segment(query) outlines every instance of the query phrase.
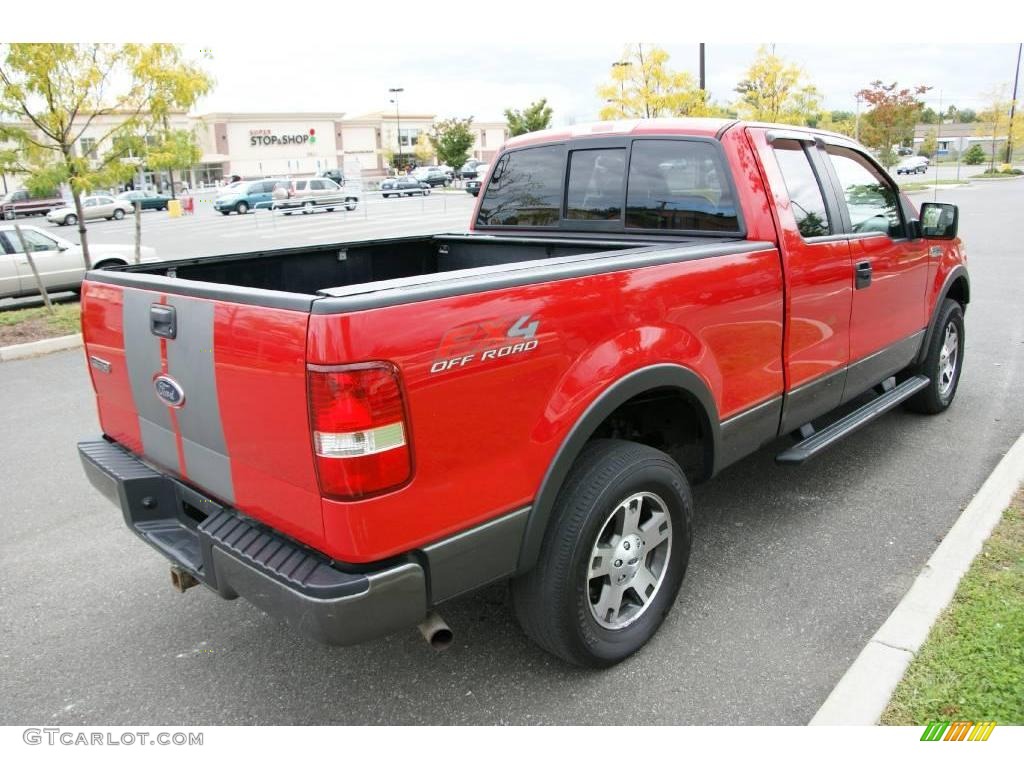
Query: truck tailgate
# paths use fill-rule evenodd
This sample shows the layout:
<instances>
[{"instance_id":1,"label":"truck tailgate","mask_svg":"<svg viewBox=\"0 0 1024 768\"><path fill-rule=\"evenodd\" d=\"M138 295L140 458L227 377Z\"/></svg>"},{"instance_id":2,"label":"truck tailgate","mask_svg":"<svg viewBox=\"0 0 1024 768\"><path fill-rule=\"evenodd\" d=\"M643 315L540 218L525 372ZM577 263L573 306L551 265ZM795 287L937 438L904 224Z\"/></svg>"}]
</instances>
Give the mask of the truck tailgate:
<instances>
[{"instance_id":1,"label":"truck tailgate","mask_svg":"<svg viewBox=\"0 0 1024 768\"><path fill-rule=\"evenodd\" d=\"M86 353L103 432L153 466L204 491L208 495L315 547L323 541L322 513L308 422L305 361L308 310L273 308L208 297L192 296L86 279L82 293L82 322Z\"/></svg>"}]
</instances>

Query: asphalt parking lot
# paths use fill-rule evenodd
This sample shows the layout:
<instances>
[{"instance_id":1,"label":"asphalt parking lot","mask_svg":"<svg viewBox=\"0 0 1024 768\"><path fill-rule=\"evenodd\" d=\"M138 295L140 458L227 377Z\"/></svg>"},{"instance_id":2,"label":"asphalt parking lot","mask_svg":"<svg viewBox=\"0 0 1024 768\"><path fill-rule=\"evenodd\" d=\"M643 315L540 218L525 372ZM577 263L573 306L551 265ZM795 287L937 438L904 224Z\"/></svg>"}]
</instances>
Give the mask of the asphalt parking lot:
<instances>
[{"instance_id":1,"label":"asphalt parking lot","mask_svg":"<svg viewBox=\"0 0 1024 768\"><path fill-rule=\"evenodd\" d=\"M0 364L0 457L4 535L0 545L0 627L4 673L0 683L0 720L3 724L188 723L233 724L805 724L862 647L892 610L968 501L1024 427L1024 317L1020 298L1024 290L1024 179L942 190L937 199L961 205L961 229L972 275L964 371L955 405L941 416L925 417L896 410L801 468L776 466L773 460L784 440L744 460L696 491L696 540L689 570L675 608L654 640L636 656L604 673L572 669L535 648L516 627L504 589L496 586L444 609L457 641L447 653L434 653L413 630L350 649L326 648L304 639L243 601L226 602L206 591L172 592L166 562L125 529L118 512L87 483L78 463L74 442L99 433L86 371L80 351ZM415 211L418 199L378 201L407 207L408 219L358 225L358 213L291 217L279 233L247 218L199 214L189 225L144 223L158 252L183 256L204 243L208 253L239 251L306 237L350 239L465 227L472 199L451 194L447 211ZM102 223L89 229L97 242L132 233L127 224ZM421 204L442 204L439 194Z\"/></svg>"}]
</instances>

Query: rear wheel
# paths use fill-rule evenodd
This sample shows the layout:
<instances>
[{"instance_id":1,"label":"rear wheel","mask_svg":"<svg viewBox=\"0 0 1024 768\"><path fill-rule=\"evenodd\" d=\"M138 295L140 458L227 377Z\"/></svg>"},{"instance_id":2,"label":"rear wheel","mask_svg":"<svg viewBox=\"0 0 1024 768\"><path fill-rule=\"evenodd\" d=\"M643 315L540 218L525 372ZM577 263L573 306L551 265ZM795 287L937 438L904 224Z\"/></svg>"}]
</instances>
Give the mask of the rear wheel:
<instances>
[{"instance_id":1,"label":"rear wheel","mask_svg":"<svg viewBox=\"0 0 1024 768\"><path fill-rule=\"evenodd\" d=\"M965 343L965 332L963 307L953 299L945 299L936 320L935 326L924 361L911 372L928 376L930 384L906 402L910 410L926 414L936 414L948 409L955 397L962 369Z\"/></svg>"},{"instance_id":2,"label":"rear wheel","mask_svg":"<svg viewBox=\"0 0 1024 768\"><path fill-rule=\"evenodd\" d=\"M513 605L523 630L544 649L574 664L592 667L608 667L636 652L652 637L673 605L688 562L692 537L692 503L688 483L678 464L669 456L648 446L620 440L601 440L592 442L577 459L556 500L536 568L512 582Z\"/></svg>"}]
</instances>

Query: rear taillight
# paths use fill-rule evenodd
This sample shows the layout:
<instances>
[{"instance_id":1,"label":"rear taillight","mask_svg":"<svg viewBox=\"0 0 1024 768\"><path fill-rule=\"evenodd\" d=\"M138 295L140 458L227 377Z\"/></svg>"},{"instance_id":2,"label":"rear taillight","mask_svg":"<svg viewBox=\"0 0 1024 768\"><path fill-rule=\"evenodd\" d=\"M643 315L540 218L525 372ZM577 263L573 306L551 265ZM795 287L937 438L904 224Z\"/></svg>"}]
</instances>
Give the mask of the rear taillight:
<instances>
[{"instance_id":1,"label":"rear taillight","mask_svg":"<svg viewBox=\"0 0 1024 768\"><path fill-rule=\"evenodd\" d=\"M383 362L338 367L310 366L308 374L310 411L313 445L316 456L321 491L324 495L353 499L388 490L407 482L411 473L411 456L408 444L404 405L397 370L391 365Z\"/></svg>"}]
</instances>

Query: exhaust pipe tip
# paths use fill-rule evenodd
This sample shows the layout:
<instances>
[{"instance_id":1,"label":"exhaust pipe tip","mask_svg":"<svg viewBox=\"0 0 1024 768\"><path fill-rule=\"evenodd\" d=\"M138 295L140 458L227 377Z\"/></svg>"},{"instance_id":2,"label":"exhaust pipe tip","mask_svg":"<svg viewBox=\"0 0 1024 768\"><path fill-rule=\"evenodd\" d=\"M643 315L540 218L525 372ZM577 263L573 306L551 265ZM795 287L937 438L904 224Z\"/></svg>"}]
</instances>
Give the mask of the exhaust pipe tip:
<instances>
[{"instance_id":1,"label":"exhaust pipe tip","mask_svg":"<svg viewBox=\"0 0 1024 768\"><path fill-rule=\"evenodd\" d=\"M195 586L199 583L192 574L176 566L172 566L170 571L172 587L181 594L187 590Z\"/></svg>"},{"instance_id":2,"label":"exhaust pipe tip","mask_svg":"<svg viewBox=\"0 0 1024 768\"><path fill-rule=\"evenodd\" d=\"M447 624L437 613L430 612L424 621L419 624L419 630L424 638L432 648L439 652L445 650L451 646L454 638L453 632Z\"/></svg>"}]
</instances>

